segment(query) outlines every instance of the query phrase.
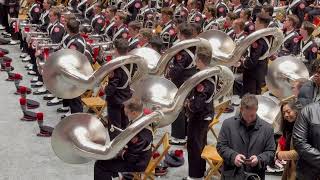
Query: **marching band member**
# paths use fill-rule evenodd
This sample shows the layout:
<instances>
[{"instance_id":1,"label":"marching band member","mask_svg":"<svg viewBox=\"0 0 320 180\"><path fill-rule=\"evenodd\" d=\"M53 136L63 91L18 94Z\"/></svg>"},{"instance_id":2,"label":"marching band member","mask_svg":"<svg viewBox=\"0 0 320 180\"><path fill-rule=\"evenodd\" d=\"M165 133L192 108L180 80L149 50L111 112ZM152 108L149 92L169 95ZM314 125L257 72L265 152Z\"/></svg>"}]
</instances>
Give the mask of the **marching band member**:
<instances>
[{"instance_id":1,"label":"marching band member","mask_svg":"<svg viewBox=\"0 0 320 180\"><path fill-rule=\"evenodd\" d=\"M261 88L263 84L265 81L265 77L267 70L267 64L266 55L268 54L270 46L270 42L267 38L263 37L258 40L252 44L249 48L249 52L247 57L246 58L243 62L243 66L244 70L243 75L243 95L247 93L254 94L261 94ZM262 29L267 27L270 22L272 18L270 16L263 14L258 14L257 19L255 23L255 29L258 30Z\"/></svg>"},{"instance_id":2,"label":"marching band member","mask_svg":"<svg viewBox=\"0 0 320 180\"><path fill-rule=\"evenodd\" d=\"M67 44L67 48L69 49L73 49L78 51L81 53L85 54L85 50L86 46L84 38L80 35L79 31L80 27L80 22L75 19L71 18L67 23L67 31L70 37L69 41ZM80 97L75 97L77 98L69 99L64 99L63 101L68 104L70 108L71 114L76 113L83 112L83 108ZM62 116L61 118L63 118L69 115L69 113L67 114Z\"/></svg>"},{"instance_id":3,"label":"marching band member","mask_svg":"<svg viewBox=\"0 0 320 180\"><path fill-rule=\"evenodd\" d=\"M315 29L313 24L307 21L306 21L304 22L303 22L301 27L300 30L300 34L302 37L300 44L299 49L300 54L306 59L305 64L309 70L310 72L311 65L313 62L317 57L318 47L314 40L314 39L312 36L312 34L314 30Z\"/></svg>"},{"instance_id":4,"label":"marching band member","mask_svg":"<svg viewBox=\"0 0 320 180\"><path fill-rule=\"evenodd\" d=\"M229 8L228 7L224 2L223 0L218 0L215 5L216 13L216 14L218 18L221 17L226 17L227 13L229 12Z\"/></svg>"},{"instance_id":5,"label":"marching band member","mask_svg":"<svg viewBox=\"0 0 320 180\"><path fill-rule=\"evenodd\" d=\"M243 8L242 4L241 4L240 0L232 0L231 3L230 3L233 9L232 13L233 12L237 17L240 17L240 13Z\"/></svg>"},{"instance_id":6,"label":"marching band member","mask_svg":"<svg viewBox=\"0 0 320 180\"><path fill-rule=\"evenodd\" d=\"M235 74L234 86L233 94L236 95L242 96L242 76L243 68L239 65L241 65L241 60L239 60L237 65L231 67L232 72ZM234 42L237 44L239 44L246 36L247 35L244 30L245 26L245 24L243 20L239 18L233 22L233 28L235 33L234 38ZM229 105L224 112L233 112L234 108L233 106ZM240 58L243 58L247 56L247 53L246 53ZM235 102L234 105L236 105Z\"/></svg>"},{"instance_id":7,"label":"marching band member","mask_svg":"<svg viewBox=\"0 0 320 180\"><path fill-rule=\"evenodd\" d=\"M245 25L244 30L247 35L248 35L255 31L254 24L251 20L251 11L248 9L242 9L240 13L240 18L243 19L244 23L245 21Z\"/></svg>"},{"instance_id":8,"label":"marching band member","mask_svg":"<svg viewBox=\"0 0 320 180\"><path fill-rule=\"evenodd\" d=\"M108 37L112 37L112 41L113 40L121 38L128 39L129 37L129 32L125 24L124 25L125 18L126 20L126 15L122 12L117 12L114 18L114 26L112 28L112 35Z\"/></svg>"},{"instance_id":9,"label":"marching band member","mask_svg":"<svg viewBox=\"0 0 320 180\"><path fill-rule=\"evenodd\" d=\"M112 37L112 32L113 28L115 21L114 23L114 18L117 11L117 8L114 6L110 6L108 7L107 7L104 14L106 19L106 22L105 35L107 35L109 38Z\"/></svg>"},{"instance_id":10,"label":"marching band member","mask_svg":"<svg viewBox=\"0 0 320 180\"><path fill-rule=\"evenodd\" d=\"M171 47L173 42L175 41L176 35L175 27L173 21L172 22L173 10L170 8L162 8L161 11L162 16L161 17L161 21L160 23L162 27L162 31L160 32L160 36L163 41L164 45L167 47Z\"/></svg>"},{"instance_id":11,"label":"marching band member","mask_svg":"<svg viewBox=\"0 0 320 180\"><path fill-rule=\"evenodd\" d=\"M63 24L59 21L61 15L59 9L55 8L51 8L50 12L49 13L50 23L47 28L47 32L53 44L54 43L60 43L65 32ZM28 74L31 75L35 75L40 76L37 69L38 69L37 66L36 62L35 49L34 51L31 47L30 52L31 63L33 64L33 70L29 71ZM33 86L36 87L41 87L43 84L44 83L38 80Z\"/></svg>"},{"instance_id":12,"label":"marching band member","mask_svg":"<svg viewBox=\"0 0 320 180\"><path fill-rule=\"evenodd\" d=\"M104 6L100 3L96 3L94 6L93 12L94 10L94 16L91 21L91 25L93 29L93 34L102 34L104 33L104 29L106 24L106 19L104 15L103 15L101 11L102 11L102 6Z\"/></svg>"},{"instance_id":13,"label":"marching band member","mask_svg":"<svg viewBox=\"0 0 320 180\"><path fill-rule=\"evenodd\" d=\"M84 13L84 17L85 19L90 21L90 23L95 15L95 11L94 13L95 10L94 10L96 6L95 6L97 2L97 1L92 0L88 0L86 3L86 7ZM102 5L100 6L101 8L102 10Z\"/></svg>"},{"instance_id":14,"label":"marching band member","mask_svg":"<svg viewBox=\"0 0 320 180\"><path fill-rule=\"evenodd\" d=\"M300 23L303 22L305 14L305 9L307 5L306 1L302 0L292 0L287 9L287 14L291 15L295 15L299 18L299 24L297 24L297 25L299 28L301 24Z\"/></svg>"},{"instance_id":15,"label":"marching band member","mask_svg":"<svg viewBox=\"0 0 320 180\"><path fill-rule=\"evenodd\" d=\"M151 48L158 52L160 54L162 54L162 50L163 46L162 40L157 36L153 36L150 41L149 43L150 43Z\"/></svg>"},{"instance_id":16,"label":"marching band member","mask_svg":"<svg viewBox=\"0 0 320 180\"><path fill-rule=\"evenodd\" d=\"M46 31L49 24L50 24L50 20L49 13L51 8L54 4L54 2L50 0L44 0L43 3L43 10L44 10L41 14L40 18L41 22L41 26L38 28L43 32L45 32Z\"/></svg>"},{"instance_id":17,"label":"marching band member","mask_svg":"<svg viewBox=\"0 0 320 180\"><path fill-rule=\"evenodd\" d=\"M203 16L198 7L198 1L194 0L189 0L188 3L187 7L190 13L189 13L187 21L190 23L197 23L201 25L202 25L204 20Z\"/></svg>"},{"instance_id":18,"label":"marching band member","mask_svg":"<svg viewBox=\"0 0 320 180\"><path fill-rule=\"evenodd\" d=\"M232 38L233 38L234 34L234 31L232 27L233 21L237 18L236 14L235 14L231 12L227 14L226 19L224 23L224 32Z\"/></svg>"},{"instance_id":19,"label":"marching band member","mask_svg":"<svg viewBox=\"0 0 320 180\"><path fill-rule=\"evenodd\" d=\"M131 36L128 41L129 43L129 51L130 51L138 47L139 43L139 31L141 28L141 23L137 21L133 21L129 23L128 27L129 33L130 31L130 36Z\"/></svg>"},{"instance_id":20,"label":"marching band member","mask_svg":"<svg viewBox=\"0 0 320 180\"><path fill-rule=\"evenodd\" d=\"M124 149L121 150L116 158L109 160L96 160L94 167L94 180L112 180L112 176L118 176L118 172L144 172L149 162L152 155L151 147L153 140L153 133L150 125L142 130L133 138L131 140ZM124 114L128 116L130 123L133 123L141 117L143 116L143 105L140 100L136 99L136 97L124 102Z\"/></svg>"},{"instance_id":21,"label":"marching band member","mask_svg":"<svg viewBox=\"0 0 320 180\"><path fill-rule=\"evenodd\" d=\"M178 88L189 78L196 73L195 58L195 47L191 47L183 50L177 53L173 58L169 66L167 74L167 78L171 80ZM182 110L179 115L177 119L172 123L171 130L171 134L172 138L170 141L171 144L180 145L184 145L186 142L185 137L186 139L186 120L184 110ZM189 24L183 23L179 25L178 30L179 30L178 37L182 41L193 37L193 27Z\"/></svg>"},{"instance_id":22,"label":"marching band member","mask_svg":"<svg viewBox=\"0 0 320 180\"><path fill-rule=\"evenodd\" d=\"M40 21L41 11L42 13L41 4L34 0L29 0L30 3L32 3L31 7L28 14L29 19L31 24L37 24L41 23Z\"/></svg>"},{"instance_id":23,"label":"marching band member","mask_svg":"<svg viewBox=\"0 0 320 180\"><path fill-rule=\"evenodd\" d=\"M209 125L212 120L214 116L213 98L216 91L216 82L214 77L205 80L198 84L191 92L187 98L185 108L187 113L188 121L188 137L187 141L188 161L188 177L184 178L185 180L202 179L206 170L206 161L201 158L201 154L204 148L207 143L207 133ZM211 61L211 52L204 48L200 48L197 51L197 55L198 59L195 60L197 68L200 70L204 70L210 65Z\"/></svg>"},{"instance_id":24,"label":"marching band member","mask_svg":"<svg viewBox=\"0 0 320 180\"><path fill-rule=\"evenodd\" d=\"M298 32L295 30L297 26L298 23L299 25L299 20L297 16L293 15L287 15L283 26L285 35L284 41L279 53L278 56L283 56L291 54L296 55L298 54L299 42L300 41Z\"/></svg>"},{"instance_id":25,"label":"marching band member","mask_svg":"<svg viewBox=\"0 0 320 180\"><path fill-rule=\"evenodd\" d=\"M238 43L245 38L247 34L246 35L245 28L245 24L243 20L239 18L234 21L233 22L233 26L232 26L234 30L234 38L233 38L235 43Z\"/></svg>"},{"instance_id":26,"label":"marching band member","mask_svg":"<svg viewBox=\"0 0 320 180\"><path fill-rule=\"evenodd\" d=\"M150 47L150 44L149 43L152 37L152 30L148 28L143 28L139 30L139 34L138 36L139 42L137 46L138 47Z\"/></svg>"},{"instance_id":27,"label":"marching band member","mask_svg":"<svg viewBox=\"0 0 320 180\"><path fill-rule=\"evenodd\" d=\"M127 8L127 9L130 14L128 18L129 21L131 21L135 20L137 15L142 7L142 1L140 0L131 0L126 4Z\"/></svg>"},{"instance_id":28,"label":"marching band member","mask_svg":"<svg viewBox=\"0 0 320 180\"><path fill-rule=\"evenodd\" d=\"M121 66L110 73L109 77L109 81L105 89L106 98L107 104L108 120L109 132L110 140L112 140L119 134L112 126L122 129L126 128L129 123L128 119L124 112L124 102L131 98L132 94L130 87L131 76L132 70L131 66L129 67L125 66ZM129 44L127 40L121 38L114 41L115 51L116 49L116 56L122 56L127 55L129 48Z\"/></svg>"},{"instance_id":29,"label":"marching band member","mask_svg":"<svg viewBox=\"0 0 320 180\"><path fill-rule=\"evenodd\" d=\"M263 5L261 11L261 13L263 13L267 14L272 17L273 17L274 9L275 8L271 5L270 5L266 4L268 5ZM274 27L281 28L282 30L282 26L283 26L281 22L276 18L273 18L273 19L268 26L268 28L271 27L269 28Z\"/></svg>"}]
</instances>

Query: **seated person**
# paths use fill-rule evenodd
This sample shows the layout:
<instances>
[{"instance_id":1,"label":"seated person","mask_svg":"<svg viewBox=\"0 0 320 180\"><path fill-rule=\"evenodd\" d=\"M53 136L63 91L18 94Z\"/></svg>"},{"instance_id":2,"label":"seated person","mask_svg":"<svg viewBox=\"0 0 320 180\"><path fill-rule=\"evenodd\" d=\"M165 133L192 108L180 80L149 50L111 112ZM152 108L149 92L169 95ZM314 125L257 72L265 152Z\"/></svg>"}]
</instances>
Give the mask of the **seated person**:
<instances>
[{"instance_id":1,"label":"seated person","mask_svg":"<svg viewBox=\"0 0 320 180\"><path fill-rule=\"evenodd\" d=\"M107 160L99 160L95 162L94 171L94 180L112 180L112 176L115 174L117 175L118 172L143 172L146 168L149 162L152 153L151 146L153 139L153 133L150 126L148 126L141 131L133 138L131 140L127 145L127 147L122 150L118 153L118 156L113 159ZM125 113L128 117L131 123L135 121L140 118L143 114L143 106L140 100L132 98L124 103L125 107Z\"/></svg>"}]
</instances>

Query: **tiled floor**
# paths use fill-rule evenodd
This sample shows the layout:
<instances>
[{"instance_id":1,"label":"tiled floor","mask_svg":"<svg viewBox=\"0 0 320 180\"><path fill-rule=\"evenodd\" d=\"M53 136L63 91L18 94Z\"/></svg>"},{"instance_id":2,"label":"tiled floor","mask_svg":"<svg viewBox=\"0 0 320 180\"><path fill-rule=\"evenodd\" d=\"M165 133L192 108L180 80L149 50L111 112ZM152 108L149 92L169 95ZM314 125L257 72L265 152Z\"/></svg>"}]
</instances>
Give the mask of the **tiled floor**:
<instances>
[{"instance_id":1,"label":"tiled floor","mask_svg":"<svg viewBox=\"0 0 320 180\"><path fill-rule=\"evenodd\" d=\"M52 150L50 142L50 138L42 138L35 136L39 130L37 122L23 122L19 120L22 116L19 103L19 96L14 95L15 89L13 82L4 81L7 76L5 72L1 72L0 75L0 158L0 180L87 180L93 179L93 162L91 162L86 164L76 165L67 164L57 158ZM44 112L44 121L46 125L54 126L59 122L60 114L56 113L56 109L60 106L49 107L45 105L46 101L42 100L42 96L29 95L29 98L38 101L42 105L34 112ZM20 85L25 85L30 87L30 83L31 77L27 75L24 65L19 57L20 53L17 46L1 46L1 48L5 48L11 50L9 55L13 60L14 71L23 74L24 78ZM171 168L166 176L159 178L160 179L178 180L187 175L187 161L184 166L177 168ZM157 132L157 139L166 131L171 129L168 127L162 129ZM277 180L281 177L271 176L267 176L266 180ZM209 132L209 143L215 143L212 137L213 137ZM221 125L217 125L216 130L218 131ZM224 114L222 119L227 118Z\"/></svg>"}]
</instances>

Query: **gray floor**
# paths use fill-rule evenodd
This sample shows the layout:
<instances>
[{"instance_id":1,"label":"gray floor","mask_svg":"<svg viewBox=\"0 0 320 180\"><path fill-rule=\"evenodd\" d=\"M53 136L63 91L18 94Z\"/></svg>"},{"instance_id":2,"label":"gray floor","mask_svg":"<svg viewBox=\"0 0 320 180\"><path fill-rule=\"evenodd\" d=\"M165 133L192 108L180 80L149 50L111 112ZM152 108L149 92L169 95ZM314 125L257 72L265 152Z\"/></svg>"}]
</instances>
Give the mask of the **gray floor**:
<instances>
[{"instance_id":1,"label":"gray floor","mask_svg":"<svg viewBox=\"0 0 320 180\"><path fill-rule=\"evenodd\" d=\"M80 165L71 165L63 162L57 158L51 148L50 142L50 138L42 138L35 136L39 130L36 122L24 122L20 121L22 114L19 103L19 96L14 95L15 89L13 82L4 81L8 75L4 72L0 72L0 77L0 157L1 161L0 166L0 180L69 180L73 179L82 180L88 180L93 179L93 162ZM42 100L42 96L29 95L28 98L35 100L41 103L40 108L32 111L44 113L44 121L46 125L54 126L59 122L60 114L56 113L56 109L60 106L49 107L45 105L46 101ZM15 68L14 72L21 73L24 77L22 84L30 87L30 81L32 77L27 75L24 65L19 57L20 53L18 46L0 46L9 50L10 50L9 57L13 58L13 65ZM183 167L175 168L171 168L166 176L158 179L163 179L178 180L187 175L187 161ZM157 139L165 132L171 130L167 127L158 131L155 138ZM266 180L277 180L281 177L272 176L268 176ZM209 143L215 143L210 132L209 134ZM218 131L221 124L219 124L216 130ZM228 116L223 115L222 119L224 119ZM172 147L174 150L176 147Z\"/></svg>"}]
</instances>

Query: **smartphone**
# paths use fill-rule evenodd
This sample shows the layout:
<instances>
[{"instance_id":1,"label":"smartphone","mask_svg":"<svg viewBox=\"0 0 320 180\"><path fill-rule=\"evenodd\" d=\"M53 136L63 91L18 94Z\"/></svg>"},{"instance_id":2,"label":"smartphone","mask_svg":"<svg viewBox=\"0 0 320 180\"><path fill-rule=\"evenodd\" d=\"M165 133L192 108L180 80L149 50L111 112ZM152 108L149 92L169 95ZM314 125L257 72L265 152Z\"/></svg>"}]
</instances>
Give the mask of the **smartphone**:
<instances>
[{"instance_id":1,"label":"smartphone","mask_svg":"<svg viewBox=\"0 0 320 180\"><path fill-rule=\"evenodd\" d=\"M249 163L247 162L251 162L251 160L249 159L244 159L244 162Z\"/></svg>"}]
</instances>

